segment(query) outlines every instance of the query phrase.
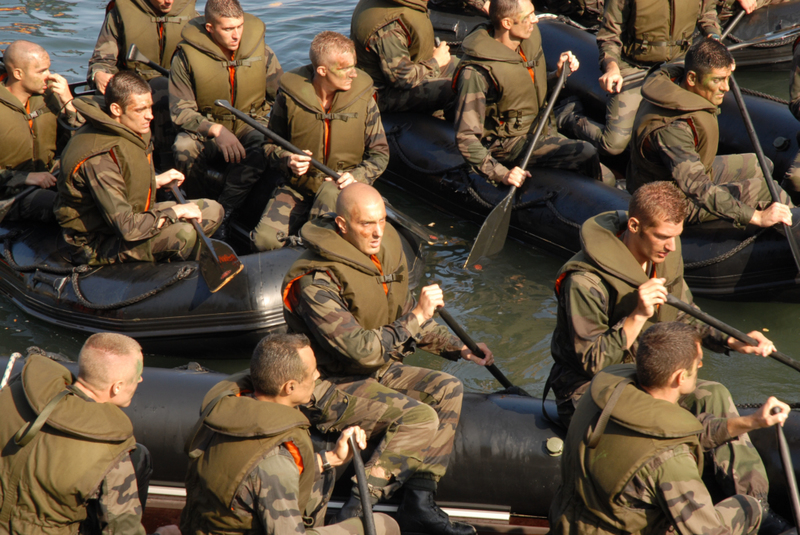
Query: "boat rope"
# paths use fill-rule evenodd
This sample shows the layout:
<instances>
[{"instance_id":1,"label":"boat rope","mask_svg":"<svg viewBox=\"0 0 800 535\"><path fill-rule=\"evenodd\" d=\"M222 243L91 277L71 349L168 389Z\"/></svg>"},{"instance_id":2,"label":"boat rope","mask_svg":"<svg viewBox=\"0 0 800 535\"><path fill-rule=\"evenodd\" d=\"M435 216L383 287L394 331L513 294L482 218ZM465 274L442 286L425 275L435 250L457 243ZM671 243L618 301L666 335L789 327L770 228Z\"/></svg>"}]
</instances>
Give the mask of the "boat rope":
<instances>
[{"instance_id":1,"label":"boat rope","mask_svg":"<svg viewBox=\"0 0 800 535\"><path fill-rule=\"evenodd\" d=\"M742 87L741 92L748 95L757 97L773 101L788 106L789 102L786 100L766 93L755 90Z\"/></svg>"},{"instance_id":2,"label":"boat rope","mask_svg":"<svg viewBox=\"0 0 800 535\"><path fill-rule=\"evenodd\" d=\"M777 39L773 41L768 41L751 45L752 48L776 48L790 44L796 39L796 35L792 36L788 36L781 39ZM727 38L734 43L741 43L746 41L732 34L728 34Z\"/></svg>"},{"instance_id":3,"label":"boat rope","mask_svg":"<svg viewBox=\"0 0 800 535\"><path fill-rule=\"evenodd\" d=\"M20 273L32 272L38 270L49 273L56 274L71 274L75 272L86 273L91 269L88 265L84 265L65 267L55 267L44 264L33 264L22 266L16 263L11 252L12 241L17 238L20 233L16 231L12 231L3 236L4 244L3 256L10 268Z\"/></svg>"},{"instance_id":4,"label":"boat rope","mask_svg":"<svg viewBox=\"0 0 800 535\"><path fill-rule=\"evenodd\" d=\"M716 257L696 262L688 263L683 266L685 270L697 269L718 263L728 259L736 254L754 242L761 234L767 230L766 228L761 230L752 236L744 240L738 245L729 251Z\"/></svg>"},{"instance_id":5,"label":"boat rope","mask_svg":"<svg viewBox=\"0 0 800 535\"><path fill-rule=\"evenodd\" d=\"M17 359L21 357L21 353L15 352L10 357L6 368L1 381L0 382L0 390L2 390L7 384L12 370Z\"/></svg>"}]
</instances>

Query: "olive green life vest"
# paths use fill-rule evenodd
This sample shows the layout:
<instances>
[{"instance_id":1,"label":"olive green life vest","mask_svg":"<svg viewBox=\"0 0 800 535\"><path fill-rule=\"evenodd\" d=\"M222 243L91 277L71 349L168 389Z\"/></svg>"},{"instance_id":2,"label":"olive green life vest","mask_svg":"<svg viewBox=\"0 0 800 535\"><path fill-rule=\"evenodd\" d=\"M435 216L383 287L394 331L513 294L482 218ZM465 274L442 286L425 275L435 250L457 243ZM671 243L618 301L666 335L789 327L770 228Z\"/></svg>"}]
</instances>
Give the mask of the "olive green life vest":
<instances>
[{"instance_id":1,"label":"olive green life vest","mask_svg":"<svg viewBox=\"0 0 800 535\"><path fill-rule=\"evenodd\" d=\"M50 93L44 96L36 95L29 98L28 111L16 97L10 93L2 82L6 76L4 69L0 68L0 122L3 126L0 132L0 169L10 169L34 172L48 171L55 156L58 130L57 118L60 112L60 105L56 96Z\"/></svg>"},{"instance_id":2,"label":"olive green life vest","mask_svg":"<svg viewBox=\"0 0 800 535\"><path fill-rule=\"evenodd\" d=\"M527 61L517 52L513 51L493 38L493 30L490 25L480 25L466 37L462 45L465 54L454 77L454 87L464 67L469 65L478 67L486 73L497 90L500 99L494 103L487 103L484 127L484 137L491 136L503 138L527 135L531 131L540 109L544 107L547 93L547 75L540 34L538 27L534 26L531 36L520 44L520 50Z\"/></svg>"},{"instance_id":3,"label":"olive green life vest","mask_svg":"<svg viewBox=\"0 0 800 535\"><path fill-rule=\"evenodd\" d=\"M372 79L360 69L349 90L336 92L329 111L323 110L312 83L314 72L311 64L283 74L280 81L281 89L286 96L287 117L289 117L289 141L302 149L309 150L326 165L340 173L356 167L362 162L365 150L364 137L368 105L374 93ZM326 175L312 167L305 175L291 177L292 186L302 191L317 192Z\"/></svg>"},{"instance_id":4,"label":"olive green life vest","mask_svg":"<svg viewBox=\"0 0 800 535\"><path fill-rule=\"evenodd\" d=\"M300 475L298 509L305 512L315 479L316 459L308 430L310 425L306 417L297 409L274 403L257 400L244 394L255 391L248 371L236 374L214 386L204 398L201 409L202 426L186 446L190 461L186 482L187 502L181 517L181 531L188 535L211 533L226 534L255 533L259 525L252 516L240 517L233 513L232 506L237 492L244 480L262 459L276 447L290 441L300 452L303 469Z\"/></svg>"},{"instance_id":5,"label":"olive green life vest","mask_svg":"<svg viewBox=\"0 0 800 535\"><path fill-rule=\"evenodd\" d=\"M272 103L266 99L266 86L267 54L264 40L265 26L261 20L251 14L244 14L244 26L241 42L232 60L228 59L206 30L204 17L198 17L189 22L183 29L181 43L177 46L184 54L190 67L198 111L214 122L221 124L240 138L252 129L225 109L213 104L216 99L226 99L237 109L255 118L267 117ZM230 69L234 69L234 82L231 88Z\"/></svg>"},{"instance_id":6,"label":"olive green life vest","mask_svg":"<svg viewBox=\"0 0 800 535\"><path fill-rule=\"evenodd\" d=\"M338 291L350 312L364 329L371 330L394 322L402 313L408 294L408 270L400 236L387 221L380 250L376 256L383 270L378 269L371 259L339 235L332 213L304 224L300 232L307 249L292 266L283 281L284 315L290 331L306 334L314 345L314 337L302 318L291 308L292 292L313 283L314 272L327 272L338 287ZM327 353L318 346L313 345L319 369L328 375L369 374L377 370L363 368L353 359L341 359Z\"/></svg>"},{"instance_id":7,"label":"olive green life vest","mask_svg":"<svg viewBox=\"0 0 800 535\"><path fill-rule=\"evenodd\" d=\"M33 355L28 358L21 374L0 392L0 439L5 447L0 462L0 505L0 532L65 535L77 533L79 523L86 518L86 502L116 462L135 448L132 423L118 407L107 403L94 403L73 394L66 388L75 381L68 369L46 357ZM15 435L37 419L40 414L45 421L40 430L20 440L15 440Z\"/></svg>"},{"instance_id":8,"label":"olive green life vest","mask_svg":"<svg viewBox=\"0 0 800 535\"><path fill-rule=\"evenodd\" d=\"M627 178L631 181L627 188L632 191L644 184L656 181L674 181L670 172L660 160L653 161L645 157L645 150L650 135L678 120L687 120L694 134L695 148L705 168L705 172L711 176L713 172L712 168L717 152L719 140L718 115L720 109L705 98L682 88L676 81L682 79L685 71L682 67L668 66L648 78L642 89L643 100L637 113L632 141L631 159Z\"/></svg>"},{"instance_id":9,"label":"olive green life vest","mask_svg":"<svg viewBox=\"0 0 800 535\"><path fill-rule=\"evenodd\" d=\"M691 44L691 38L700 16L701 3L696 0L637 0L631 3L631 12L627 29L622 35L623 45L622 50L625 57L641 64L651 64L669 61L686 52Z\"/></svg>"},{"instance_id":10,"label":"olive green life vest","mask_svg":"<svg viewBox=\"0 0 800 535\"><path fill-rule=\"evenodd\" d=\"M355 42L358 66L374 80L376 87L383 88L391 85L384 75L380 63L380 59L376 53L369 50L367 43L375 32L390 23L397 21L401 24L408 36L408 44L409 56L412 62L419 63L432 58L435 46L433 29L429 16L426 0L360 0L353 13L351 24L350 38Z\"/></svg>"},{"instance_id":11,"label":"olive green life vest","mask_svg":"<svg viewBox=\"0 0 800 535\"><path fill-rule=\"evenodd\" d=\"M125 182L128 200L134 213L144 212L155 202L156 186L154 169L150 159L151 150L149 133L143 138L111 118L102 108L104 104L103 97L80 97L73 101L76 108L88 122L76 132L63 151L61 176L58 181L58 195L54 208L55 215L62 228L82 233L99 233L111 235L115 232L106 222L92 195L90 185L84 182L77 172L86 159L109 152L118 165Z\"/></svg>"},{"instance_id":12,"label":"olive green life vest","mask_svg":"<svg viewBox=\"0 0 800 535\"><path fill-rule=\"evenodd\" d=\"M699 442L702 426L694 415L676 404L657 399L635 386L636 374L635 365L623 364L609 367L597 374L592 382L588 395L583 397L570 424L562 464L563 480L551 507L552 532L556 535L585 532L584 527L599 535L630 533L666 533L671 524L667 515L626 507L619 498L631 479L648 461L661 452L686 444L697 461L697 475L703 471L703 452ZM611 408L610 418L604 430L598 428L598 420L618 385L626 380L635 382L623 387L621 396ZM593 448L591 442L595 431L600 433L599 441Z\"/></svg>"},{"instance_id":13,"label":"olive green life vest","mask_svg":"<svg viewBox=\"0 0 800 535\"><path fill-rule=\"evenodd\" d=\"M181 38L181 33L185 25L197 15L195 8L196 0L175 0L169 13L165 14L156 11L149 0L112 0L108 8L116 8L119 16L117 21L120 34L118 38L120 68L126 70L134 70L148 80L162 75L144 63L127 61L127 53L131 44L135 44L142 54L166 69L170 69L172 56ZM163 27L163 48L161 45L162 41L159 37L159 26Z\"/></svg>"}]
</instances>

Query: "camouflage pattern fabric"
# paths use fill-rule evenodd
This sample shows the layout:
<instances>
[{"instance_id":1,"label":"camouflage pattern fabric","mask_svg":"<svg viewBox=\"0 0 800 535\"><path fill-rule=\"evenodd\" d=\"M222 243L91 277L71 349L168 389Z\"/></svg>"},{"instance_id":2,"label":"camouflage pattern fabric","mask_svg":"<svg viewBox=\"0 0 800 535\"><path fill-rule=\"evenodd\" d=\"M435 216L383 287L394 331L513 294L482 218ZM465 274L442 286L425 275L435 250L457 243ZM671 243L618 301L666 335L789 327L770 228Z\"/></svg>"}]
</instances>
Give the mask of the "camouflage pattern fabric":
<instances>
[{"instance_id":1,"label":"camouflage pattern fabric","mask_svg":"<svg viewBox=\"0 0 800 535\"><path fill-rule=\"evenodd\" d=\"M709 0L711 4L715 6L720 23L724 23L733 15L734 11L739 10L739 5L737 0ZM790 0L757 0L755 9L759 9L765 6L779 4L783 3ZM705 32L709 34L714 32Z\"/></svg>"},{"instance_id":2,"label":"camouflage pattern fabric","mask_svg":"<svg viewBox=\"0 0 800 535\"><path fill-rule=\"evenodd\" d=\"M790 95L789 107L795 117L800 121L800 47L796 47L794 53L791 72ZM792 164L787 172L786 177L782 183L783 188L793 195L800 194L800 152L799 150Z\"/></svg>"},{"instance_id":3,"label":"camouflage pattern fabric","mask_svg":"<svg viewBox=\"0 0 800 535\"><path fill-rule=\"evenodd\" d=\"M334 472L323 473L316 481L304 513L298 509L297 496L299 492L299 471L291 454L282 444L269 452L245 478L233 501L232 510L239 517L251 516L254 520L253 527L247 534L277 535L289 533L331 535L364 535L363 521L359 518L353 518L341 523L328 526L323 526L327 505L335 483ZM380 513L375 513L374 518L377 533L384 535L400 535L399 528L392 518ZM318 466L307 466L303 468L317 471Z\"/></svg>"},{"instance_id":4,"label":"camouflage pattern fabric","mask_svg":"<svg viewBox=\"0 0 800 535\"><path fill-rule=\"evenodd\" d=\"M495 102L498 97L494 84L490 84L481 70L467 65L458 76L455 125L457 146L462 155L476 172L492 181L500 182L510 168L515 166L525 149L529 137L483 138L487 102ZM535 167L547 167L571 170L614 185L613 174L601 164L596 150L589 142L572 140L558 134L550 134L540 138L528 165L535 179ZM549 130L556 132L554 123Z\"/></svg>"},{"instance_id":5,"label":"camouflage pattern fabric","mask_svg":"<svg viewBox=\"0 0 800 535\"><path fill-rule=\"evenodd\" d=\"M5 221L30 221L44 223L56 223L56 218L53 209L57 194L57 191L37 189L20 200L15 201L11 209L5 217Z\"/></svg>"},{"instance_id":6,"label":"camouflage pattern fabric","mask_svg":"<svg viewBox=\"0 0 800 535\"><path fill-rule=\"evenodd\" d=\"M135 470L130 455L125 455L114 465L102 481L96 491L88 497L87 512L87 519L81 526L81 533L126 534L144 535L145 531L141 523L143 508L140 502L137 481L141 479Z\"/></svg>"},{"instance_id":7,"label":"camouflage pattern fabric","mask_svg":"<svg viewBox=\"0 0 800 535\"><path fill-rule=\"evenodd\" d=\"M360 425L369 437L380 436L382 440L365 466L371 494L378 498L388 498L409 479L428 480L428 485L435 485L446 472L461 411L463 387L458 379L446 373L410 366L395 361L381 377L354 376L350 377L329 377L318 381L312 402L304 411L311 422L324 432L341 430L352 425Z\"/></svg>"}]
</instances>

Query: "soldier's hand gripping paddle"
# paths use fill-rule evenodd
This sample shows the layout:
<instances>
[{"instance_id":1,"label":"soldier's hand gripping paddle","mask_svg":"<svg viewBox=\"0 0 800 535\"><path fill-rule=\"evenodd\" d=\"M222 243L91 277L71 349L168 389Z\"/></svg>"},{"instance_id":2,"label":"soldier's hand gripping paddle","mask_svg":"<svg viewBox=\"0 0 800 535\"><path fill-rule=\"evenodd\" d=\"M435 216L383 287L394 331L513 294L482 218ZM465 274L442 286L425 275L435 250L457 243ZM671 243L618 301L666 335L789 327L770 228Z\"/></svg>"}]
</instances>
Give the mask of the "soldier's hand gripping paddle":
<instances>
[{"instance_id":1,"label":"soldier's hand gripping paddle","mask_svg":"<svg viewBox=\"0 0 800 535\"><path fill-rule=\"evenodd\" d=\"M514 196L517 188L512 185L504 199L492 210L481 228L465 263L464 268L475 263L479 258L492 256L502 250L506 239L509 228ZM563 64L562 72L545 109L539 116L537 128L518 167L525 170L536 144L537 143L567 77L571 71L569 61Z\"/></svg>"},{"instance_id":2,"label":"soldier's hand gripping paddle","mask_svg":"<svg viewBox=\"0 0 800 535\"><path fill-rule=\"evenodd\" d=\"M232 248L227 244L217 240L213 240L206 236L196 219L190 219L201 242L199 263L201 274L211 292L215 293L242 271L243 266ZM186 200L173 181L169 187L176 200L181 204L187 204Z\"/></svg>"},{"instance_id":3,"label":"soldier's hand gripping paddle","mask_svg":"<svg viewBox=\"0 0 800 535\"><path fill-rule=\"evenodd\" d=\"M780 454L789 491L793 514L795 522L795 526L800 526L800 496L796 479L790 450L781 424L775 424L776 436L779 447ZM772 407L771 414L777 414L781 412L781 407Z\"/></svg>"},{"instance_id":4,"label":"soldier's hand gripping paddle","mask_svg":"<svg viewBox=\"0 0 800 535\"><path fill-rule=\"evenodd\" d=\"M164 76L169 76L170 72L169 70L152 61L139 51L135 43L130 45L126 59L132 62L134 61L144 63Z\"/></svg>"},{"instance_id":5,"label":"soldier's hand gripping paddle","mask_svg":"<svg viewBox=\"0 0 800 535\"><path fill-rule=\"evenodd\" d=\"M362 501L364 530L366 535L376 535L376 531L373 514L368 484L363 460L361 456L361 451L356 441L354 432L348 439L351 450L353 453L353 460L360 496Z\"/></svg>"},{"instance_id":6,"label":"soldier's hand gripping paddle","mask_svg":"<svg viewBox=\"0 0 800 535\"><path fill-rule=\"evenodd\" d=\"M38 186L32 185L27 188L13 197L12 198L0 201L0 221L1 223L13 207L14 204L31 193L38 188Z\"/></svg>"}]
</instances>

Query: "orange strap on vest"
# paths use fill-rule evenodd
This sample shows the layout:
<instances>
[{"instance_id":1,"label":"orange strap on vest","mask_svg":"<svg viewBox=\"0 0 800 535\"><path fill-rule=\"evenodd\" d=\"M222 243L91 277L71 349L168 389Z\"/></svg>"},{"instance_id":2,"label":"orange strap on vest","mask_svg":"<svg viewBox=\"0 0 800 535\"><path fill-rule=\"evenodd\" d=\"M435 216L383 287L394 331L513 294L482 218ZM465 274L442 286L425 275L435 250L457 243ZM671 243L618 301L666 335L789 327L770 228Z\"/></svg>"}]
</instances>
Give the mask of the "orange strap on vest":
<instances>
[{"instance_id":1,"label":"orange strap on vest","mask_svg":"<svg viewBox=\"0 0 800 535\"><path fill-rule=\"evenodd\" d=\"M297 467L298 467L300 474L302 474L304 470L304 465L303 460L298 447L291 441L288 441L283 444L291 454Z\"/></svg>"},{"instance_id":2,"label":"orange strap on vest","mask_svg":"<svg viewBox=\"0 0 800 535\"><path fill-rule=\"evenodd\" d=\"M371 255L370 258L379 271L381 275L384 275L380 261L377 257L376 255ZM388 295L388 285L385 281L382 284L385 294L386 295Z\"/></svg>"}]
</instances>

